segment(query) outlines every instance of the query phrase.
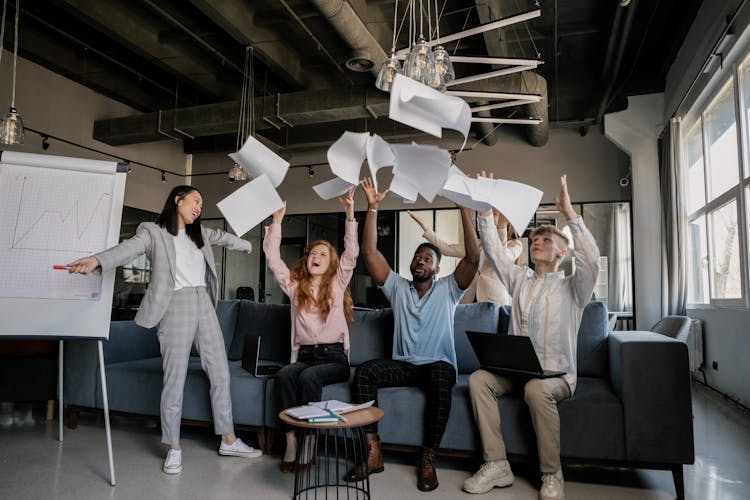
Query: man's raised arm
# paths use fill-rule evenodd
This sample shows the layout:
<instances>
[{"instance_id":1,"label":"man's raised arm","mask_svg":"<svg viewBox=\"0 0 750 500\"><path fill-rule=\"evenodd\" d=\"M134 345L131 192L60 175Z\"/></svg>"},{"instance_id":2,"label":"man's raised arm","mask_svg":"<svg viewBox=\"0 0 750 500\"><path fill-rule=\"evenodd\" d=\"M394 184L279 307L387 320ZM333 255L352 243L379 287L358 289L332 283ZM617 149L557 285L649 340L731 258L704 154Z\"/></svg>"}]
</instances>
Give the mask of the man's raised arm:
<instances>
[{"instance_id":1,"label":"man's raised arm","mask_svg":"<svg viewBox=\"0 0 750 500\"><path fill-rule=\"evenodd\" d=\"M461 214L464 236L464 246L466 254L461 260L454 271L454 277L459 287L463 290L467 289L471 283L477 271L480 257L479 248L471 215L471 210L465 207L459 206Z\"/></svg>"},{"instance_id":2,"label":"man's raised arm","mask_svg":"<svg viewBox=\"0 0 750 500\"><path fill-rule=\"evenodd\" d=\"M376 285L382 285L387 278L391 270L385 258L380 251L377 250L377 214L378 206L387 193L387 189L380 193L377 192L371 179L366 177L361 184L368 203L368 209L365 221L361 246L360 251L363 257L368 271Z\"/></svg>"}]
</instances>

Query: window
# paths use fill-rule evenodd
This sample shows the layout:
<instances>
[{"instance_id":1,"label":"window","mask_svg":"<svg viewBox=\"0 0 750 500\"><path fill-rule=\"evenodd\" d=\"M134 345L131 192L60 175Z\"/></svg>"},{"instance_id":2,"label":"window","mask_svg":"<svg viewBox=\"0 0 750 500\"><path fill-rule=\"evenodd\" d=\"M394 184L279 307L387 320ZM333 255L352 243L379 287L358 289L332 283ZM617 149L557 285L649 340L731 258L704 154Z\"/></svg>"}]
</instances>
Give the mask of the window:
<instances>
[{"instance_id":1,"label":"window","mask_svg":"<svg viewBox=\"0 0 750 500\"><path fill-rule=\"evenodd\" d=\"M687 212L687 259L688 303L736 307L748 307L747 272L747 256L750 210L743 210L750 200L750 182L747 163L750 132L747 125L750 121L750 57L738 66L703 108L695 110L695 120L682 128L687 131L682 138L683 165L686 170Z\"/></svg>"}]
</instances>

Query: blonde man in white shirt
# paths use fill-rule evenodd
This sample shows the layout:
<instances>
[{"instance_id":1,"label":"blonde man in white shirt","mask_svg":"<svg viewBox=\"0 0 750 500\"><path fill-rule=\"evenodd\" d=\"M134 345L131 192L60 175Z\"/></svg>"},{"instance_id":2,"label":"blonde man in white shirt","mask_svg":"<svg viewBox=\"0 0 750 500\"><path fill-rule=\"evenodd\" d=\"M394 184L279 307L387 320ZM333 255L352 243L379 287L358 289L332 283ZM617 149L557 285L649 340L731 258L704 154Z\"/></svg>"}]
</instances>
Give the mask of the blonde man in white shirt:
<instances>
[{"instance_id":1,"label":"blonde man in white shirt","mask_svg":"<svg viewBox=\"0 0 750 500\"><path fill-rule=\"evenodd\" d=\"M480 237L486 256L513 298L509 334L529 336L544 369L563 371L565 376L543 379L528 379L499 376L484 370L475 371L470 378L470 393L475 419L479 428L485 462L476 474L464 482L463 489L470 493L484 493L495 487L511 486L513 479L500 427L500 416L497 396L513 392L522 392L529 408L536 437L543 483L539 495L540 500L561 500L565 497L560 457L560 427L557 403L575 393L577 377L576 363L577 335L584 307L590 301L599 269L599 251L593 237L571 206L564 174L560 179L561 193L554 200L556 207L566 217L574 242L575 273L567 277L557 268L568 252L568 237L552 226L540 226L531 234L530 253L534 268L516 266L501 244L492 223L491 213L482 214L479 220Z\"/></svg>"},{"instance_id":2,"label":"blonde man in white shirt","mask_svg":"<svg viewBox=\"0 0 750 500\"><path fill-rule=\"evenodd\" d=\"M499 279L491 265L485 256L482 248L480 248L480 261L478 270L470 286L466 291L460 302L464 304L476 301L487 301L496 302L498 306L511 305L511 297L506 288ZM493 219L500 240L512 260L517 261L523 250L523 245L505 217L498 211L493 209ZM465 249L462 243L450 244L441 238L419 217L411 211L406 211L412 218L424 230L423 238L438 248L443 256L465 258Z\"/></svg>"}]
</instances>

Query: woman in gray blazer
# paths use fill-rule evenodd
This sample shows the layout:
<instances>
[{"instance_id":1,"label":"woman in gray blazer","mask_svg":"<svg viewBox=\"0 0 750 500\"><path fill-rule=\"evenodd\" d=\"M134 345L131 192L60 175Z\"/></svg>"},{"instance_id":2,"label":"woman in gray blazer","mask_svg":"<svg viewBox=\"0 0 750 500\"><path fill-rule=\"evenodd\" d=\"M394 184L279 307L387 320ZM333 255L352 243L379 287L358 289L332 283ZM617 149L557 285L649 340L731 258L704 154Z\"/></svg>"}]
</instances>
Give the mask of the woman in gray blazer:
<instances>
[{"instance_id":1,"label":"woman in gray blazer","mask_svg":"<svg viewBox=\"0 0 750 500\"><path fill-rule=\"evenodd\" d=\"M182 459L179 438L183 393L191 347L194 341L199 351L202 366L210 381L210 392L215 431L222 436L218 454L230 456L259 457L262 453L244 443L234 435L228 366L224 342L215 310L217 295L217 281L212 244L250 253L252 249L251 243L220 230L201 227L200 218L203 203L201 193L192 186L178 186L172 190L157 221L140 224L133 237L106 251L73 262L68 265L70 273L87 274L100 267L107 270L123 265L144 254L148 257L152 267L150 283L135 318L136 324L148 328L158 326L157 332L163 361L163 385L160 408L163 443L170 446L162 468L165 473L176 474L182 470Z\"/></svg>"}]
</instances>

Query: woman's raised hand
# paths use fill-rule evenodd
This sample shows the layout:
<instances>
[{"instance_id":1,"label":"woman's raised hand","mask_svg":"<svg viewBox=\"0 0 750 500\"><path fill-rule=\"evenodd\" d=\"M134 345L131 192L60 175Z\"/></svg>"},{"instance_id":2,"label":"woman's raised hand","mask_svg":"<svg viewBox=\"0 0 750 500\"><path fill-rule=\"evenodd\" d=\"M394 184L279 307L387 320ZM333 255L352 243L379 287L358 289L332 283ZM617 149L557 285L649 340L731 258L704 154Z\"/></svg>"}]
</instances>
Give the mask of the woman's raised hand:
<instances>
[{"instance_id":1,"label":"woman's raised hand","mask_svg":"<svg viewBox=\"0 0 750 500\"><path fill-rule=\"evenodd\" d=\"M283 220L286 210L286 201L284 200L281 208L273 213L272 218L272 222L275 223L280 224Z\"/></svg>"},{"instance_id":2,"label":"woman's raised hand","mask_svg":"<svg viewBox=\"0 0 750 500\"><path fill-rule=\"evenodd\" d=\"M93 256L89 256L77 260L70 263L66 266L70 273L84 274L88 274L97 268L100 264L97 258Z\"/></svg>"},{"instance_id":3,"label":"woman's raised hand","mask_svg":"<svg viewBox=\"0 0 750 500\"><path fill-rule=\"evenodd\" d=\"M389 191L388 189L382 192L377 192L377 191L371 178L367 177L362 180L360 184L364 192L368 203L368 207L378 207L379 202L383 200Z\"/></svg>"},{"instance_id":4,"label":"woman's raised hand","mask_svg":"<svg viewBox=\"0 0 750 500\"><path fill-rule=\"evenodd\" d=\"M338 197L339 202L346 215L347 219L354 220L354 194L358 186L354 186L348 190L345 196Z\"/></svg>"},{"instance_id":5,"label":"woman's raised hand","mask_svg":"<svg viewBox=\"0 0 750 500\"><path fill-rule=\"evenodd\" d=\"M427 226L423 220L419 217L409 210L407 210L408 215L422 228L422 230L426 232L428 230Z\"/></svg>"}]
</instances>

